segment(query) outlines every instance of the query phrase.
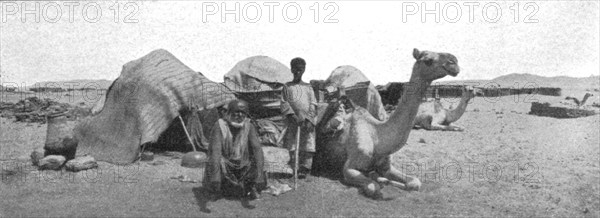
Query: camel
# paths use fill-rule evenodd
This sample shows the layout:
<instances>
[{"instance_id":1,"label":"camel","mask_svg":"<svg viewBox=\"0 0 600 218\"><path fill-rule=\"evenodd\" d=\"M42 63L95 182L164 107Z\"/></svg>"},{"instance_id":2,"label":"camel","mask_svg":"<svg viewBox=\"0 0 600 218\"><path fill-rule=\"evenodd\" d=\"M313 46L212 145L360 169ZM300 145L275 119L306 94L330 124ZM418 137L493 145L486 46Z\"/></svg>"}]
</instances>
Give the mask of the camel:
<instances>
[{"instance_id":1,"label":"camel","mask_svg":"<svg viewBox=\"0 0 600 218\"><path fill-rule=\"evenodd\" d=\"M344 182L349 185L357 186L366 195L377 199L382 196L380 191L381 187L379 182L387 180L374 179L384 177L393 183L403 184L405 190L419 190L421 183L418 178L406 175L391 165L391 155L401 149L406 143L413 125L413 121L427 89L434 80L442 78L448 75L455 76L460 72L456 57L452 54L427 51L419 51L416 47L413 51L413 56L416 60L413 68L411 77L406 89L400 98L397 108L385 122L375 119L365 108L357 107L343 118L345 123L341 136L329 145L336 159L340 157L345 158L342 173ZM371 175L375 173L375 177Z\"/></svg>"},{"instance_id":2,"label":"camel","mask_svg":"<svg viewBox=\"0 0 600 218\"><path fill-rule=\"evenodd\" d=\"M590 93L586 93L583 98L581 102L576 98L574 97L568 96L564 99L568 100L572 100L575 103L577 107L579 107L583 106L589 97L593 96L594 95Z\"/></svg>"},{"instance_id":3,"label":"camel","mask_svg":"<svg viewBox=\"0 0 600 218\"><path fill-rule=\"evenodd\" d=\"M462 87L462 94L460 102L456 108L444 109L438 97L433 101L421 103L418 112L414 121L414 128L423 128L427 130L463 131L464 128L456 125L452 125L452 123L460 119L467 107L470 100L475 97L477 93L482 93L480 89L469 86Z\"/></svg>"}]
</instances>

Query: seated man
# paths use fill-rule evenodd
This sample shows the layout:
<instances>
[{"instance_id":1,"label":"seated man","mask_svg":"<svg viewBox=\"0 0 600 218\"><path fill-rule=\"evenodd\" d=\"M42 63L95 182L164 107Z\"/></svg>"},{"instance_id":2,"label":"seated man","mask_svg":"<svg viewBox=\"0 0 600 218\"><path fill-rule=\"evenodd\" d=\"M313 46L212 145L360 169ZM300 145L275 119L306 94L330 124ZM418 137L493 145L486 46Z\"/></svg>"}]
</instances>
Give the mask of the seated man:
<instances>
[{"instance_id":1,"label":"seated man","mask_svg":"<svg viewBox=\"0 0 600 218\"><path fill-rule=\"evenodd\" d=\"M258 139L258 135L255 128L247 117L248 111L248 104L240 100L234 100L228 105L228 109L224 118L219 119L215 124L212 130L208 152L209 160L206 171L205 184L214 191L219 194L239 196L241 191L245 197L252 199L256 199L260 197L258 190L266 187L266 179L263 172L264 162L263 151Z\"/></svg>"}]
</instances>

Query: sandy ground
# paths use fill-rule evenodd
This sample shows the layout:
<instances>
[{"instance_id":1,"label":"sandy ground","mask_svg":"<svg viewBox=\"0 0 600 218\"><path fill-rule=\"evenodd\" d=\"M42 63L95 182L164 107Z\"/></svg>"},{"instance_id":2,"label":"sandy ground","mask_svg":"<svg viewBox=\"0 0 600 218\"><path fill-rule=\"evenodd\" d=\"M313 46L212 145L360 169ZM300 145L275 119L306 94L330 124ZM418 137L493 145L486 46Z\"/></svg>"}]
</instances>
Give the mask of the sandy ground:
<instances>
[{"instance_id":1,"label":"sandy ground","mask_svg":"<svg viewBox=\"0 0 600 218\"><path fill-rule=\"evenodd\" d=\"M598 217L600 212L600 115L574 119L559 119L528 115L530 104L520 97L509 96L495 99L476 98L456 124L466 128L465 132L436 132L421 130L413 130L406 146L393 156L393 164L410 174L417 175L424 184L419 192L406 192L390 187L384 188L384 197L389 200L377 201L361 196L356 188L345 186L336 180L320 177L311 177L300 182L299 189L276 197L264 193L261 200L248 202L237 199L219 199L211 202L206 191L199 183L180 182L169 177L185 175L193 179L200 179L201 170L179 167L180 160L173 156L157 155L153 162L140 162L127 166L118 166L100 162L100 169L76 173L62 171L38 171L30 164L28 156L33 149L42 147L45 140L46 125L15 123L4 118L0 119L0 162L2 169L0 188L0 217L37 216L158 216L180 217L199 216L312 216L384 216L388 217L411 216L523 216ZM537 96L540 101L557 101L565 97ZM457 99L445 99L447 105Z\"/></svg>"}]
</instances>

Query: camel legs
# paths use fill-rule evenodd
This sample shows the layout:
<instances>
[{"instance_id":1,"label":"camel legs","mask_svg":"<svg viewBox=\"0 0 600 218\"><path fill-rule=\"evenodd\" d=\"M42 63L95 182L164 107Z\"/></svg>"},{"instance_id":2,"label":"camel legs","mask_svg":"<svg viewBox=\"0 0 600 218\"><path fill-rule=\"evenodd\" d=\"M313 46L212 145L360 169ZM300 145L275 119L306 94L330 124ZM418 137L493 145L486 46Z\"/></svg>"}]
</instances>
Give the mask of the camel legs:
<instances>
[{"instance_id":1,"label":"camel legs","mask_svg":"<svg viewBox=\"0 0 600 218\"><path fill-rule=\"evenodd\" d=\"M449 131L464 131L464 128L460 126L451 124L450 123L447 127Z\"/></svg>"},{"instance_id":2,"label":"camel legs","mask_svg":"<svg viewBox=\"0 0 600 218\"><path fill-rule=\"evenodd\" d=\"M349 162L348 160L344 166L343 173L345 182L351 185L360 187L364 194L368 196L376 199L381 197L382 195L380 191L381 189L380 185L376 182L372 180L358 170L349 167Z\"/></svg>"},{"instance_id":3,"label":"camel legs","mask_svg":"<svg viewBox=\"0 0 600 218\"><path fill-rule=\"evenodd\" d=\"M428 123L426 124L421 126L424 128L428 130L434 130L451 131L463 131L464 129L462 127L450 124L448 126L435 123Z\"/></svg>"},{"instance_id":4,"label":"camel legs","mask_svg":"<svg viewBox=\"0 0 600 218\"><path fill-rule=\"evenodd\" d=\"M413 191L411 190L417 191L420 189L421 183L419 179L415 177L409 176L396 169L395 167L391 166L390 166L388 171L385 172L383 176L390 180L397 181L405 184L406 186L406 190L409 191Z\"/></svg>"}]
</instances>

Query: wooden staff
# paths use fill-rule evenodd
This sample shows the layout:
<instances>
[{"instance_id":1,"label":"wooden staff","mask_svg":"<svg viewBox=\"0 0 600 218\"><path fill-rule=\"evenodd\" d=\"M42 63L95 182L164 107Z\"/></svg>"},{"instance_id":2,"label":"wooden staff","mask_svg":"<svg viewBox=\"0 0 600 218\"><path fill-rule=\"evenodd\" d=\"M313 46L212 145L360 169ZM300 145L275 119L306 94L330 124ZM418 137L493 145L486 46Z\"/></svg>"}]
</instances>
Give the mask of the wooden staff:
<instances>
[{"instance_id":1,"label":"wooden staff","mask_svg":"<svg viewBox=\"0 0 600 218\"><path fill-rule=\"evenodd\" d=\"M295 150L295 155L294 153L295 158L294 171L294 190L298 189L297 188L297 184L299 163L299 154L300 136L300 125L298 125L297 130Z\"/></svg>"}]
</instances>

